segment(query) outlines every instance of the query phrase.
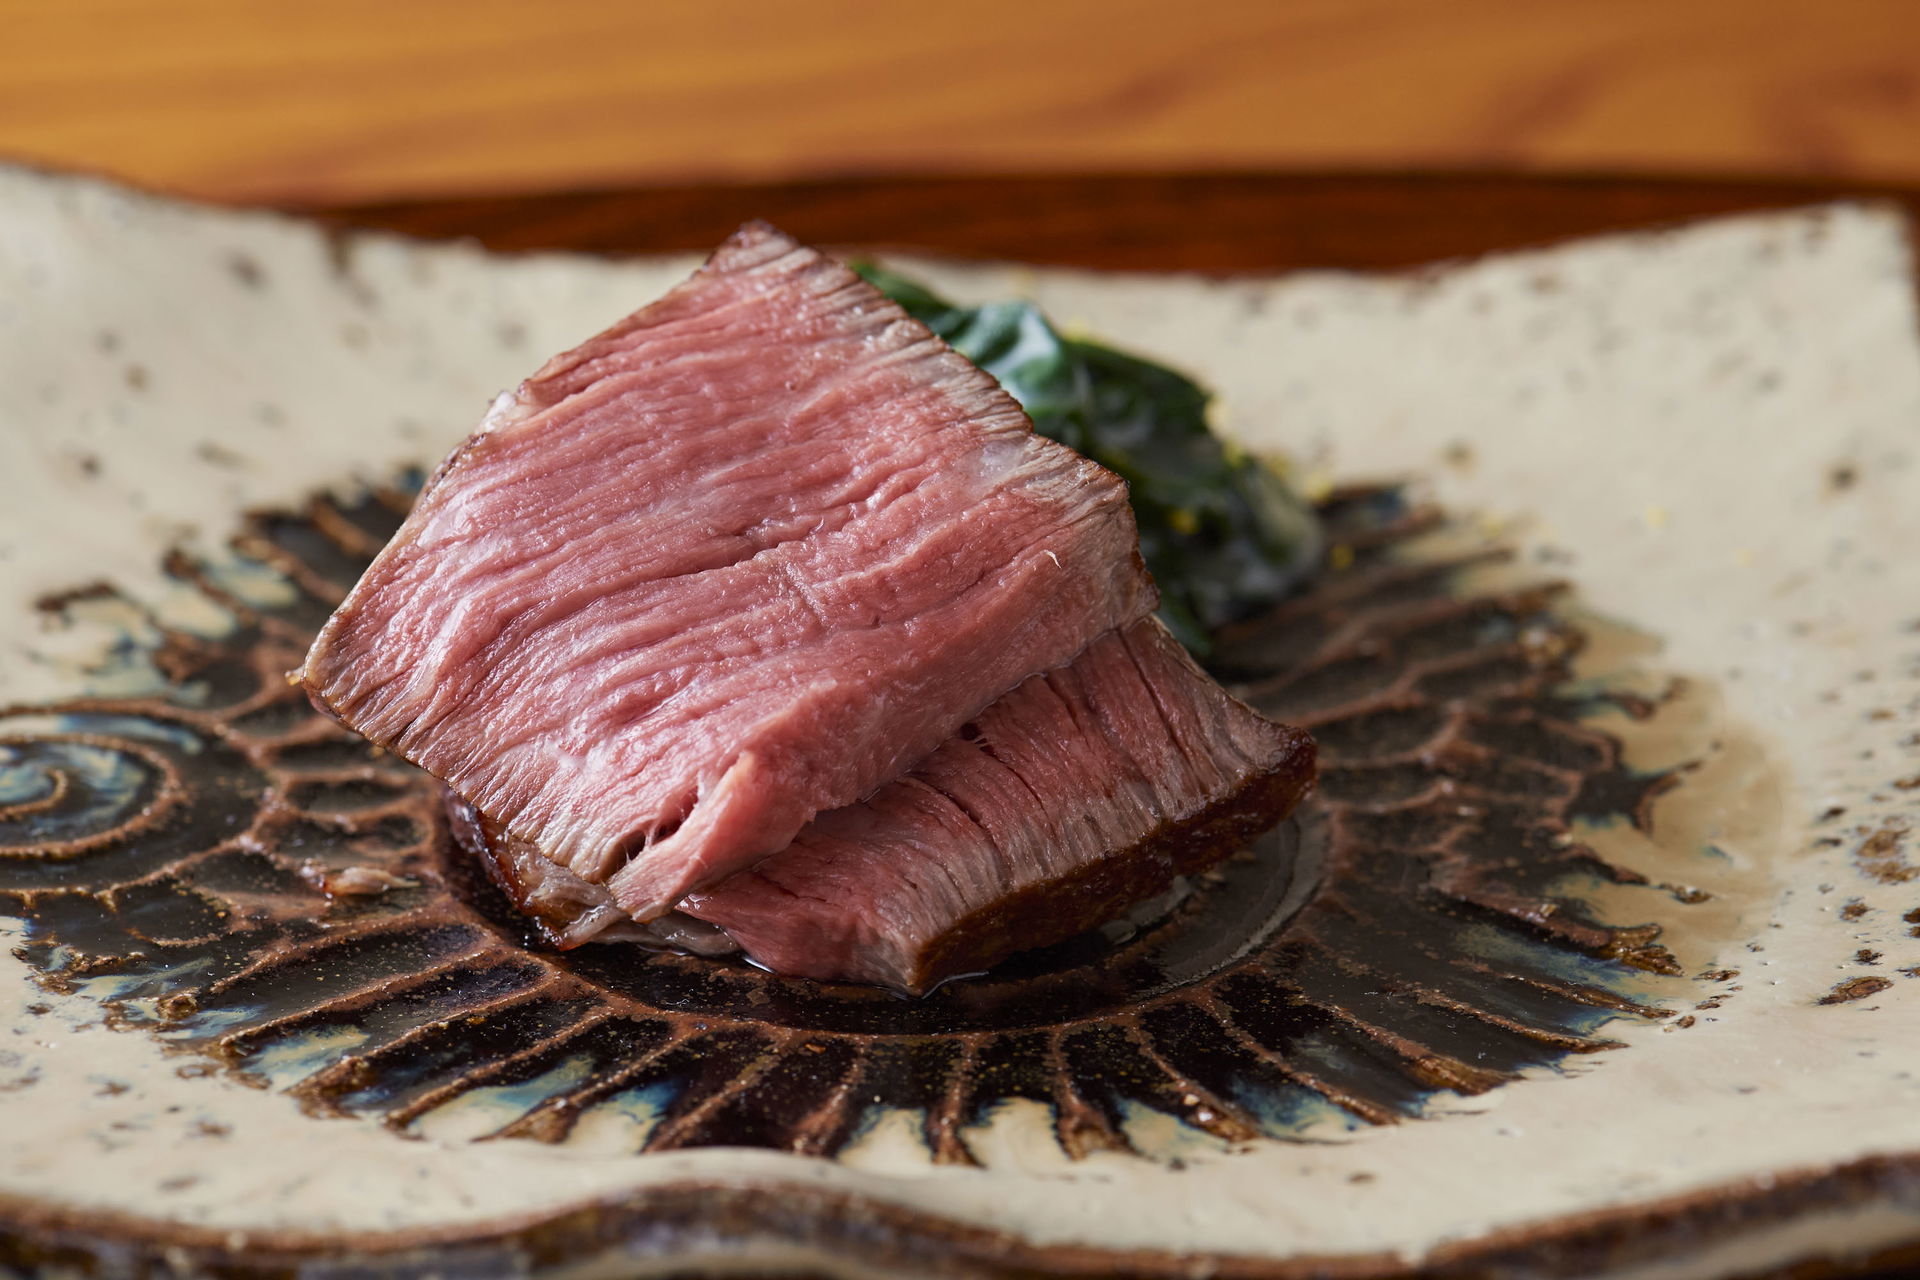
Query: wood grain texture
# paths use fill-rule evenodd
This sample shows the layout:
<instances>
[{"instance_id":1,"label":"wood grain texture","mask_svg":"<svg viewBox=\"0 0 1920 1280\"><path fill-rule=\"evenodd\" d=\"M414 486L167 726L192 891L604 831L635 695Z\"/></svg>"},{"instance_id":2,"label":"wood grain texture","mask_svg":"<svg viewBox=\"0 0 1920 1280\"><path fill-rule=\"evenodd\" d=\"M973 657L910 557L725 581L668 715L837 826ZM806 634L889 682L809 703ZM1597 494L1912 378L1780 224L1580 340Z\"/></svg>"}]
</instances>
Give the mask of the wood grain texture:
<instances>
[{"instance_id":1,"label":"wood grain texture","mask_svg":"<svg viewBox=\"0 0 1920 1280\"><path fill-rule=\"evenodd\" d=\"M110 171L154 186L229 200L344 202L442 194L902 173L1255 171L1294 168L1494 168L1834 175L1920 181L1920 4L1905 0L1238 0L971 0L962 6L883 5L864 0L615 3L611 0L332 0L324 6L236 0L0 0L0 154Z\"/></svg>"},{"instance_id":2,"label":"wood grain texture","mask_svg":"<svg viewBox=\"0 0 1920 1280\"><path fill-rule=\"evenodd\" d=\"M436 238L469 237L498 250L568 249L611 254L709 250L745 220L764 217L808 242L865 248L907 248L959 256L1106 269L1183 270L1217 273L1305 268L1396 269L1611 230L1657 226L1733 212L1859 199L1889 202L1920 220L1920 188L1833 181L1763 182L1477 174L1386 175L1214 174L859 179L827 183L731 184L361 204L320 210L334 225L376 227Z\"/></svg>"}]
</instances>

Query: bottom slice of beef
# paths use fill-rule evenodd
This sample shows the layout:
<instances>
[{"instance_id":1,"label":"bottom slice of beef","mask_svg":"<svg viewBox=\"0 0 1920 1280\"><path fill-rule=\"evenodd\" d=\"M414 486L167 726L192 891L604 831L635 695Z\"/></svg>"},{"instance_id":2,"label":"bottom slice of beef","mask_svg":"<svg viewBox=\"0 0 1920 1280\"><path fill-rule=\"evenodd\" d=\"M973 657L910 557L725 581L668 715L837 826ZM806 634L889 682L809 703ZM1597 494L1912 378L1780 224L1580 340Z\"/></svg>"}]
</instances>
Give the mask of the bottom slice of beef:
<instances>
[{"instance_id":1,"label":"bottom slice of beef","mask_svg":"<svg viewBox=\"0 0 1920 1280\"><path fill-rule=\"evenodd\" d=\"M775 973L868 983L919 994L955 975L983 971L1015 952L1056 942L1111 920L1229 855L1288 815L1313 784L1316 752L1306 732L1262 719L1205 675L1158 622L1150 618L1101 637L1068 666L1032 677L1005 695L915 768L858 803L818 815L783 852L681 903L675 913L640 926L620 911L606 888L565 870L461 801L449 798L457 838L486 861L496 883L562 947L594 940L668 945L707 954L739 950Z\"/></svg>"}]
</instances>

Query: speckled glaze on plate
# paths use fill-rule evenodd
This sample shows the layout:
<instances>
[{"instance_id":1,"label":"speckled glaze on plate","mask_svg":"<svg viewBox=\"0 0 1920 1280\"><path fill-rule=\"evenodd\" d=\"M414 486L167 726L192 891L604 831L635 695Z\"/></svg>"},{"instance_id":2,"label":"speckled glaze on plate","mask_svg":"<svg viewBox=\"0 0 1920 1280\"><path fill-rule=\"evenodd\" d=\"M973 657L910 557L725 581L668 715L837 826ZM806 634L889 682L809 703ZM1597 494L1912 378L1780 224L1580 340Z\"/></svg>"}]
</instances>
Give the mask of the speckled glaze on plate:
<instances>
[{"instance_id":1,"label":"speckled glaze on plate","mask_svg":"<svg viewBox=\"0 0 1920 1280\"><path fill-rule=\"evenodd\" d=\"M1412 1269L1727 1275L1896 1250L1920 1240L1909 976L1917 963L1907 837L1920 647L1911 438L1920 392L1906 228L1875 209L1828 208L1585 243L1393 279L1316 275L1232 283L911 264L961 298L1028 293L1062 319L1187 366L1222 391L1223 427L1255 447L1284 448L1325 500L1335 534L1326 572L1307 596L1227 637L1215 666L1263 707L1316 729L1329 769L1304 816L1129 938L1076 942L922 1001L777 979L733 963L541 952L450 854L431 783L315 719L277 676L403 509L408 483L529 367L656 293L691 264L499 257L174 205L87 181L0 173L0 597L0 915L13 952L0 971L1 1259L91 1269L684 1270L872 1274L1396 1274Z\"/></svg>"}]
</instances>

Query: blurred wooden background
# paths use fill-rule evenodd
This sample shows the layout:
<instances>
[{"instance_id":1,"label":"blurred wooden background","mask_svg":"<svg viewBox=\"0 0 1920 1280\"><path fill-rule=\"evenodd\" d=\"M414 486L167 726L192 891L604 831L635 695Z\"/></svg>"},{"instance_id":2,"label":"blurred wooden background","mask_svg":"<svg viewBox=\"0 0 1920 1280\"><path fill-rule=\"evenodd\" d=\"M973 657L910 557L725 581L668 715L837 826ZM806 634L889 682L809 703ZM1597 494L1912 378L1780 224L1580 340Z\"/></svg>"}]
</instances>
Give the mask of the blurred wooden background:
<instances>
[{"instance_id":1,"label":"blurred wooden background","mask_svg":"<svg viewBox=\"0 0 1920 1280\"><path fill-rule=\"evenodd\" d=\"M232 200L333 204L456 194L902 173L1493 169L1803 176L1920 183L1920 0L972 0L943 6L842 0L459 0L0 0L0 156L98 169L177 191Z\"/></svg>"}]
</instances>

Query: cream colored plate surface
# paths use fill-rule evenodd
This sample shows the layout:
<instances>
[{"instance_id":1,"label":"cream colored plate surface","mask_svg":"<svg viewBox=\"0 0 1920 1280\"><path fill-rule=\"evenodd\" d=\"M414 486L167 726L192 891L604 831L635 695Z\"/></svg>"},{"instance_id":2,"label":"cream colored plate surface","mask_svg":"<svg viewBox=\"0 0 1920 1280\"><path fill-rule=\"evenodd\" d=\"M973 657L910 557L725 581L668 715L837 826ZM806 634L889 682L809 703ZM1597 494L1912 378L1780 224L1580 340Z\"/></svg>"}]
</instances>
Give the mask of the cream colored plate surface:
<instances>
[{"instance_id":1,"label":"cream colored plate surface","mask_svg":"<svg viewBox=\"0 0 1920 1280\"><path fill-rule=\"evenodd\" d=\"M1282 449L1313 477L1406 477L1577 583L1586 607L1655 642L1589 656L1590 673L1621 662L1684 678L1716 772L1655 811L1663 848L1693 843L1721 904L1670 940L1689 974L1738 970L1673 1005L1668 1020L1610 1026L1627 1049L1509 1085L1426 1121L1223 1151L1196 1146L1182 1169L1114 1155L1073 1163L1031 1136L1016 1104L970 1138L987 1169L931 1168L879 1129L843 1163L723 1149L649 1156L446 1137L404 1141L368 1122L308 1117L286 1096L204 1073L144 1035L109 1030L91 1000L42 992L21 964L0 956L0 1194L237 1232L474 1227L679 1179L794 1182L854 1192L1046 1244L1284 1257L1389 1253L1411 1260L1497 1232L1724 1187L1749 1188L1877 1153L1920 1153L1920 1022L1912 1005L1917 867L1906 860L1920 699L1919 352L1907 228L1888 211L1842 206L1600 240L1389 279L1320 274L1231 282L911 264L963 300L1026 293L1060 319L1191 369L1222 393L1225 428L1253 447ZM46 628L31 605L43 593L107 578L185 626L211 626L155 568L174 541L214 554L244 508L437 457L534 364L650 298L691 264L486 255L371 236L340 240L278 218L190 208L88 182L5 171L0 191L0 705L69 696L103 631ZM1803 1226L1692 1258L1693 1270L1729 1272L1825 1249L1839 1232ZM1920 1210L1890 1201L1857 1213L1844 1229L1849 1247L1920 1238ZM1661 850L1629 832L1594 833L1597 846L1659 876ZM1651 734L1628 742L1650 767L1682 749ZM1864 998L1822 1005L1837 983L1889 979Z\"/></svg>"}]
</instances>

